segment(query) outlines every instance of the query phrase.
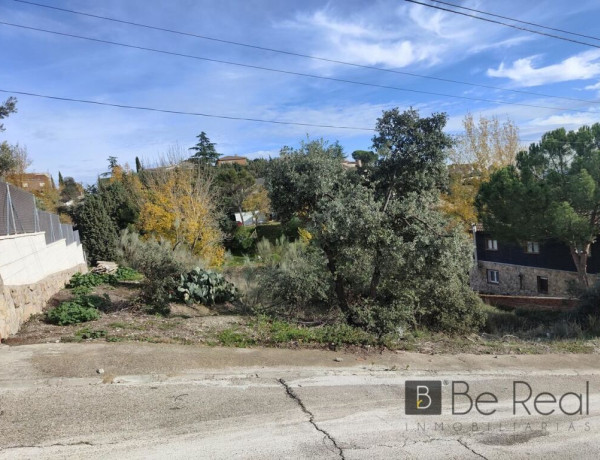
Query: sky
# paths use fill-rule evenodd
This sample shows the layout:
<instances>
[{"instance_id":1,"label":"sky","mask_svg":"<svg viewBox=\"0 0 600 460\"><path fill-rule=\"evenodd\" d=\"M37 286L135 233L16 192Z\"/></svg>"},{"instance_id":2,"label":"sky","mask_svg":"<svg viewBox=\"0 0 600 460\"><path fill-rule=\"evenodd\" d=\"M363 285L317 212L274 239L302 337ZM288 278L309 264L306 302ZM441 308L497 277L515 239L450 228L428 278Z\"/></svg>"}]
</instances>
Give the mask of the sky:
<instances>
[{"instance_id":1,"label":"sky","mask_svg":"<svg viewBox=\"0 0 600 460\"><path fill-rule=\"evenodd\" d=\"M70 176L89 185L108 167L107 157L116 156L120 163L134 165L136 156L149 164L175 147L185 154L204 130L221 154L253 158L276 156L283 145L295 147L308 137L339 141L348 155L356 149L370 149L376 120L385 109L415 107L423 117L439 111L448 113L447 132L460 133L464 114L514 120L524 145L537 140L545 132L562 127L570 129L600 121L600 48L558 40L398 0L339 0L325 1L237 0L126 0L33 0L47 5L225 40L414 74L490 86L486 88L339 64L126 25L8 0L0 0L0 21L20 25L212 59L402 89L385 88L286 74L117 46L0 24L0 89L111 103L215 115L361 128L345 129L282 125L115 108L17 95L19 111L3 121L6 129L0 139L26 146L33 163L30 170ZM552 0L487 2L454 0L459 5L596 37L600 3L595 0ZM501 102L489 102L413 92L421 91ZM600 46L600 40L571 36L571 38ZM0 102L14 93L0 93Z\"/></svg>"}]
</instances>

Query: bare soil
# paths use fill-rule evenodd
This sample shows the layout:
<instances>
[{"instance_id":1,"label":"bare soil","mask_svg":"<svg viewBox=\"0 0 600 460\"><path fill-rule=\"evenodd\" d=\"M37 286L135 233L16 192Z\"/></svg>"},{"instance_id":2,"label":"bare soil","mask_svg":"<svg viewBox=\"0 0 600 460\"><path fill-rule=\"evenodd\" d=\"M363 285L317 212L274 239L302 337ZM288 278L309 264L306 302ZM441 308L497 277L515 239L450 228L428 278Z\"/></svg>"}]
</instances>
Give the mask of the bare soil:
<instances>
[{"instance_id":1,"label":"bare soil","mask_svg":"<svg viewBox=\"0 0 600 460\"><path fill-rule=\"evenodd\" d=\"M36 315L23 325L18 334L5 340L7 345L21 345L43 343L76 342L125 342L129 341L213 346L220 345L247 347L255 344L281 348L305 348L338 349L327 343L306 343L296 340L275 343L264 336L264 330L259 334L262 338L255 341L245 341L257 337L255 317L241 314L236 306L229 304L208 308L202 305L188 305L172 303L170 316L152 315L138 300L140 288L138 282L122 282L115 286L103 285L96 287L91 294L108 297L110 301L98 320L67 326L59 326L47 323L44 314ZM413 351L429 355L467 353L500 355L511 354L568 353L600 353L600 341L579 339L551 340L538 339L525 340L512 335L473 334L466 336L452 336L420 332L410 335L390 346L395 350ZM46 310L74 297L70 290L64 288L47 303ZM344 351L362 354L382 351L384 347L356 346L345 346ZM239 335L239 340L224 342L221 335L224 331Z\"/></svg>"}]
</instances>

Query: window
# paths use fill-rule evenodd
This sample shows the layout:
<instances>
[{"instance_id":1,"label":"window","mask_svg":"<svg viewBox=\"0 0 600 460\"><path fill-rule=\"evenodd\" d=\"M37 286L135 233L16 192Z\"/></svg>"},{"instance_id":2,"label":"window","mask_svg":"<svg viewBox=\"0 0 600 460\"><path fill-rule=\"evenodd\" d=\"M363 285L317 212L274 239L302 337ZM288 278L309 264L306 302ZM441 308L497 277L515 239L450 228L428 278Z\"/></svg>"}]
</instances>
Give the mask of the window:
<instances>
[{"instance_id":1,"label":"window","mask_svg":"<svg viewBox=\"0 0 600 460\"><path fill-rule=\"evenodd\" d=\"M488 269L487 272L487 279L488 283L497 284L499 284L499 271L497 270L492 270Z\"/></svg>"},{"instance_id":2,"label":"window","mask_svg":"<svg viewBox=\"0 0 600 460\"><path fill-rule=\"evenodd\" d=\"M539 254L539 243L534 241L527 241L526 248L526 252L530 254Z\"/></svg>"},{"instance_id":3,"label":"window","mask_svg":"<svg viewBox=\"0 0 600 460\"><path fill-rule=\"evenodd\" d=\"M537 280L538 293L547 294L548 292L548 277L539 276L538 275Z\"/></svg>"},{"instance_id":4,"label":"window","mask_svg":"<svg viewBox=\"0 0 600 460\"><path fill-rule=\"evenodd\" d=\"M39 185L40 187L44 187L45 185L45 183L44 182L40 182Z\"/></svg>"},{"instance_id":5,"label":"window","mask_svg":"<svg viewBox=\"0 0 600 460\"><path fill-rule=\"evenodd\" d=\"M486 239L486 249L489 250L494 250L494 251L498 250L498 244L497 240L493 239Z\"/></svg>"},{"instance_id":6,"label":"window","mask_svg":"<svg viewBox=\"0 0 600 460\"><path fill-rule=\"evenodd\" d=\"M23 188L28 188L28 184L27 182L23 182L22 185Z\"/></svg>"}]
</instances>

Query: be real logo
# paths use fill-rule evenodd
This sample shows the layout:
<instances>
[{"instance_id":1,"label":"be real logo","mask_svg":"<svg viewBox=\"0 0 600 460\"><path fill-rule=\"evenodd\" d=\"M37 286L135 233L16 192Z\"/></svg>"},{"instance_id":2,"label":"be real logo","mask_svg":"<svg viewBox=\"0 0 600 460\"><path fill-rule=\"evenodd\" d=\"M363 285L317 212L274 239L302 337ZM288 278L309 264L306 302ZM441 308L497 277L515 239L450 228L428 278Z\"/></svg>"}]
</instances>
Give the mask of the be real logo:
<instances>
[{"instance_id":1,"label":"be real logo","mask_svg":"<svg viewBox=\"0 0 600 460\"><path fill-rule=\"evenodd\" d=\"M526 381L513 381L511 399L513 415L537 415L548 416L556 413L566 415L589 415L589 381L584 382L577 391L569 391L559 394L555 394L547 391L535 392L532 386ZM440 415L442 411L442 381L424 380L410 380L405 382L405 414L410 415ZM495 393L488 391L476 394L470 391L470 385L465 381L452 381L450 389L451 415L465 415L471 413L477 413L485 416L494 414L500 399Z\"/></svg>"}]
</instances>

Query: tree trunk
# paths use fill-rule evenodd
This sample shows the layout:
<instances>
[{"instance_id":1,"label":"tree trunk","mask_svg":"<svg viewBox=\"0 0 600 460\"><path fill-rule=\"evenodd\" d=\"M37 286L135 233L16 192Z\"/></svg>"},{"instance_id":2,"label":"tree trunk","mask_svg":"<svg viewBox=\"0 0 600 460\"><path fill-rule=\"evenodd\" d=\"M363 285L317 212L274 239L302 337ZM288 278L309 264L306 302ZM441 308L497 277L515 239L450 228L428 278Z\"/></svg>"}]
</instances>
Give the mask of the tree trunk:
<instances>
[{"instance_id":1,"label":"tree trunk","mask_svg":"<svg viewBox=\"0 0 600 460\"><path fill-rule=\"evenodd\" d=\"M381 279L381 273L379 260L381 257L381 252L379 248L377 248L375 258L375 264L371 280L369 291L369 296L371 299L375 299L377 294L377 290Z\"/></svg>"},{"instance_id":2,"label":"tree trunk","mask_svg":"<svg viewBox=\"0 0 600 460\"><path fill-rule=\"evenodd\" d=\"M369 290L369 296L371 299L375 299L377 294L377 290L381 279L380 260L382 254L381 250L379 246L377 246L374 261L374 267ZM390 203L393 192L393 188L391 185L387 192L386 197L382 211L385 214Z\"/></svg>"},{"instance_id":3,"label":"tree trunk","mask_svg":"<svg viewBox=\"0 0 600 460\"><path fill-rule=\"evenodd\" d=\"M331 273L334 279L334 288L339 305L349 324L353 324L351 313L349 308L345 291L343 279L337 271L336 261L331 252L324 248L323 249L328 261L327 266Z\"/></svg>"},{"instance_id":4,"label":"tree trunk","mask_svg":"<svg viewBox=\"0 0 600 460\"><path fill-rule=\"evenodd\" d=\"M588 254L591 245L589 243L584 246L582 251L578 252L576 248L572 246L570 247L570 251L575 265L577 270L580 286L587 289L589 286L589 281L587 275L587 264Z\"/></svg>"},{"instance_id":5,"label":"tree trunk","mask_svg":"<svg viewBox=\"0 0 600 460\"><path fill-rule=\"evenodd\" d=\"M242 208L241 206L238 206L238 210L240 214L240 217L242 226L245 226L244 218Z\"/></svg>"}]
</instances>

